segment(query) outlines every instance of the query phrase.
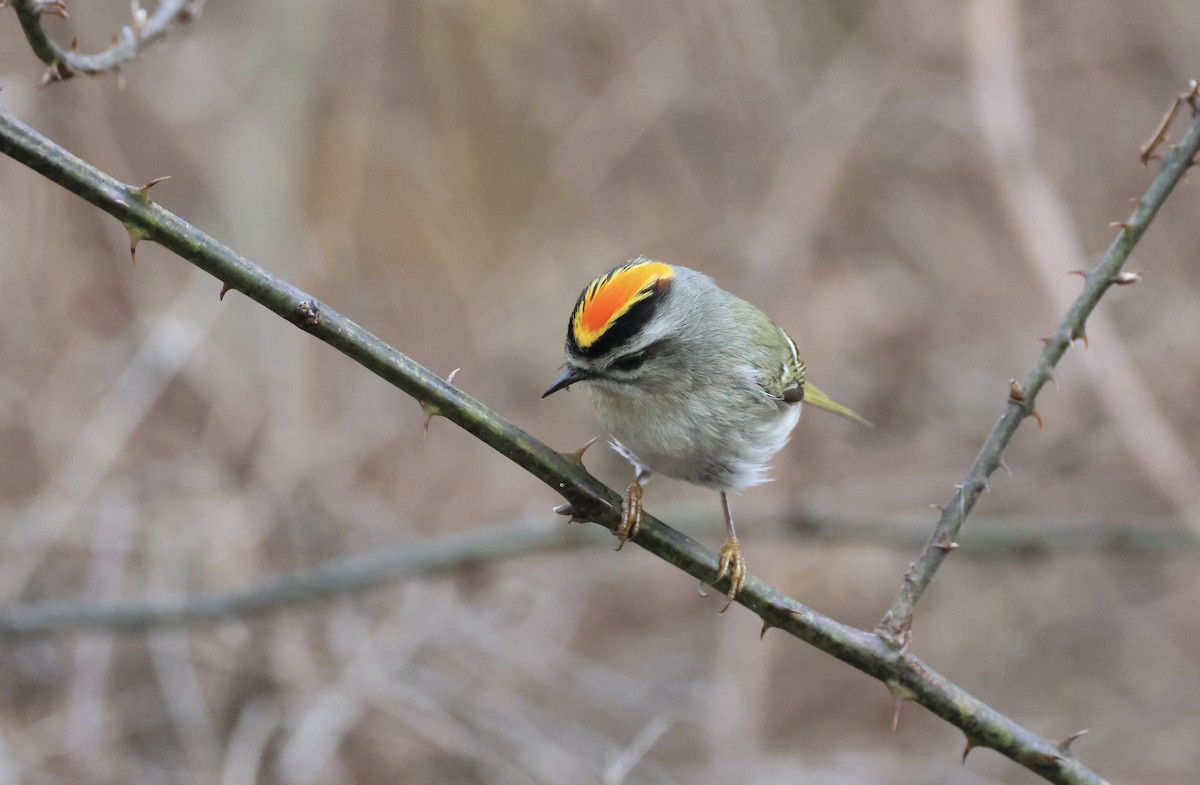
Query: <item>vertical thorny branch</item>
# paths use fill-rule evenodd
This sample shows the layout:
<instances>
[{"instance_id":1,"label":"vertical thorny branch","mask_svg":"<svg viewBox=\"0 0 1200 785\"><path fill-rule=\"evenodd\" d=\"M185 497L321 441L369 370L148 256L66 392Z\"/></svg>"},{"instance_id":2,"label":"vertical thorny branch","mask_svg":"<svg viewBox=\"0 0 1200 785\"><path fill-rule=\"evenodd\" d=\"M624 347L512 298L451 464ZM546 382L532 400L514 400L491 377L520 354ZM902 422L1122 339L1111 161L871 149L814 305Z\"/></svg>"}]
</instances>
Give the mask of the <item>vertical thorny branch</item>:
<instances>
[{"instance_id":1,"label":"vertical thorny branch","mask_svg":"<svg viewBox=\"0 0 1200 785\"><path fill-rule=\"evenodd\" d=\"M1144 196L1140 197L1129 219L1115 223L1118 233L1101 260L1089 271L1079 271L1084 281L1082 290L1055 331L1042 339L1044 348L1035 365L1022 380L1011 380L1004 412L984 443L953 497L943 508L941 517L922 553L906 574L900 590L875 630L894 646L905 647L910 635L914 608L946 556L957 546L955 540L964 520L987 485L988 478L1001 465L1003 452L1023 419L1033 417L1041 425L1035 406L1038 394L1051 377L1053 369L1075 341L1087 342L1086 321L1110 286L1137 283L1139 275L1121 270L1133 249L1174 187L1193 164L1200 145L1200 123L1194 121L1187 135L1165 158L1160 173ZM1181 105L1189 106L1194 118L1197 112L1197 86L1193 80L1188 91L1180 97L1142 153L1143 162L1153 155L1164 140L1167 126Z\"/></svg>"}]
</instances>

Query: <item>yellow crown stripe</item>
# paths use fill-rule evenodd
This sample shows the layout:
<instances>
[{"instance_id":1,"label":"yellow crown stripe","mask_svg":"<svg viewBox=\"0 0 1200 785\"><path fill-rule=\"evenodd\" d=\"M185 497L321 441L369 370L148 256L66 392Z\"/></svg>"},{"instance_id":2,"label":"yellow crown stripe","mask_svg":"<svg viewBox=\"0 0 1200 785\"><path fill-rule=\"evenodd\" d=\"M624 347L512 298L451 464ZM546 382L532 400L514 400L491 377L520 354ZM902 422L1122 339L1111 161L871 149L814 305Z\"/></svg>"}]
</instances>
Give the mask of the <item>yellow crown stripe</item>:
<instances>
[{"instance_id":1,"label":"yellow crown stripe","mask_svg":"<svg viewBox=\"0 0 1200 785\"><path fill-rule=\"evenodd\" d=\"M572 318L572 329L576 343L583 349L593 344L625 314L636 304L651 296L656 283L670 279L675 273L670 266L659 262L639 261L620 267L590 283Z\"/></svg>"}]
</instances>

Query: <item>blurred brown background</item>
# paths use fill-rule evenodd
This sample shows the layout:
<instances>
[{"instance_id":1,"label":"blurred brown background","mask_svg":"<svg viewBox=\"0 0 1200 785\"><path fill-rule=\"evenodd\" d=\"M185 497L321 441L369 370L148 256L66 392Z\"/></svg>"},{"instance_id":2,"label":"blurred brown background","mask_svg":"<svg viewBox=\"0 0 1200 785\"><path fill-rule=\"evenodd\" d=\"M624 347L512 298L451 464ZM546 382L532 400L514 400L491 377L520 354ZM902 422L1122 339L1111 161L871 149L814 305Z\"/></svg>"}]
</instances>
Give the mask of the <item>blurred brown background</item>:
<instances>
[{"instance_id":1,"label":"blurred brown background","mask_svg":"<svg viewBox=\"0 0 1200 785\"><path fill-rule=\"evenodd\" d=\"M857 627L876 624L917 546L801 538L768 521L797 508L930 528L1003 406L1009 378L1025 374L1080 282L1064 273L1095 261L1152 177L1136 153L1175 94L1200 73L1200 12L1188 1L971 2L218 2L116 77L35 87L41 72L10 10L0 10L0 99L16 115L111 175L136 184L169 173L154 198L242 253L325 301L440 374L461 366L458 384L550 444L570 450L599 432L580 394L537 399L558 368L569 307L588 279L637 253L698 267L771 313L798 339L816 383L876 422L873 431L810 412L775 463L777 481L734 500L751 570L816 608ZM880 684L781 634L758 641L758 620L738 607L720 618L689 579L638 549L593 548L502 563L241 623L115 638L90 633L0 643L0 785L50 783L1033 783L1036 777L985 749L960 766L961 733L911 704L892 733L890 696ZM133 267L118 223L11 160L0 166L0 601L145 598L250 588L265 576L352 554L520 521L553 526L553 492L442 420L423 441L419 406L366 371L246 300L158 247L144 244ZM918 612L914 653L1003 712L1052 739L1088 726L1078 754L1111 782L1192 783L1200 763L1200 554L1187 546L1155 554L1075 550L1015 559L969 544L973 520ZM1090 327L1091 350L1072 349L1040 403L1046 427L1023 426L975 514L1052 533L1099 526L1128 527L1129 537L1196 526L1200 297L1200 187L1193 178L1169 202L1130 263L1146 280L1109 293ZM46 22L56 40L95 52L128 19L128 2L70 3L71 20ZM671 521L718 546L716 494L662 479L648 488L649 510L685 501L700 515ZM587 465L614 486L628 482L629 468L598 446Z\"/></svg>"}]
</instances>

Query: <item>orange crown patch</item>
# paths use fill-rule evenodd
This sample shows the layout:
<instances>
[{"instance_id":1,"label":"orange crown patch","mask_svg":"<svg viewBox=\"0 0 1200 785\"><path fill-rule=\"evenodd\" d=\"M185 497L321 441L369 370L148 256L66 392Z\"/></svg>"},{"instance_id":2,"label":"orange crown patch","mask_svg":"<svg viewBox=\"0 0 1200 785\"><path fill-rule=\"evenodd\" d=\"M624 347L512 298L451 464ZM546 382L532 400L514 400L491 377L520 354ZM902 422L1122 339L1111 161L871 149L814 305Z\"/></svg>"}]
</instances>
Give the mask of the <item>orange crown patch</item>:
<instances>
[{"instance_id":1,"label":"orange crown patch","mask_svg":"<svg viewBox=\"0 0 1200 785\"><path fill-rule=\"evenodd\" d=\"M640 258L630 263L619 267L592 282L580 297L571 320L571 334L577 346L584 350L592 346L623 316L636 304L652 296L658 284L664 283L673 277L674 271L669 265Z\"/></svg>"}]
</instances>

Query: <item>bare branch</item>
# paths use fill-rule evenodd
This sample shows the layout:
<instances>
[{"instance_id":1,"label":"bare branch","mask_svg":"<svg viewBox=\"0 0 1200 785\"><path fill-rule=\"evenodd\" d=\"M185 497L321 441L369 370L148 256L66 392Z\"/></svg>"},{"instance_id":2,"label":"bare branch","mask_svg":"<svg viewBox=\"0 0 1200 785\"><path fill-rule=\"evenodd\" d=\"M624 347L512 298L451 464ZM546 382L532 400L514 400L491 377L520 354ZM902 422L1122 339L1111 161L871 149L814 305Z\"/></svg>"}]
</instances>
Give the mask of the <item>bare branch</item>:
<instances>
[{"instance_id":1,"label":"bare branch","mask_svg":"<svg viewBox=\"0 0 1200 785\"><path fill-rule=\"evenodd\" d=\"M246 591L192 595L169 600L114 604L56 602L0 607L0 636L35 636L75 630L98 630L126 634L170 627L220 622L274 613L288 607L365 592L406 577L437 574L479 562L524 557L553 550L577 547L581 543L601 541L582 527L520 525L501 527L378 552L368 555L330 560L313 569L275 576Z\"/></svg>"},{"instance_id":2,"label":"bare branch","mask_svg":"<svg viewBox=\"0 0 1200 785\"><path fill-rule=\"evenodd\" d=\"M42 80L42 84L68 79L78 74L94 75L118 71L128 62L134 59L148 46L163 37L175 24L190 21L200 15L204 0L162 0L153 14L147 14L134 0L131 22L113 36L112 46L102 51L91 55L78 53L73 44L69 49L64 49L50 39L43 27L41 17L47 14L67 18L66 5L60 0L11 0L26 38L37 57L49 66Z\"/></svg>"},{"instance_id":3,"label":"bare branch","mask_svg":"<svg viewBox=\"0 0 1200 785\"><path fill-rule=\"evenodd\" d=\"M0 637L26 637L94 630L126 635L166 627L216 624L270 614L292 607L368 592L411 577L445 574L465 566L523 558L531 555L611 545L596 529L541 522L482 527L480 531L372 551L371 555L334 558L313 568L270 577L245 590L225 593L198 593L169 600L104 603L60 601L0 606ZM975 519L968 539L967 559L1041 558L1082 551L1121 554L1169 553L1200 548L1200 540L1192 532L1164 520L1119 524L1093 522L1070 525L1039 519ZM797 510L776 521L790 538L825 543L865 543L906 549L925 535L924 522L870 519ZM682 521L699 535L724 531L721 521L690 506L665 508L664 517ZM755 516L766 524L770 516Z\"/></svg>"},{"instance_id":4,"label":"bare branch","mask_svg":"<svg viewBox=\"0 0 1200 785\"><path fill-rule=\"evenodd\" d=\"M1162 168L1127 220L1123 221L1116 237L1100 261L1084 275L1083 287L1058 328L1044 339L1044 348L1035 365L1021 381L1011 381L1001 418L988 436L954 495L944 508L939 521L921 554L905 576L901 588L876 628L875 632L899 650L909 641L914 608L949 552L938 543L955 542L966 517L987 485L988 478L1001 464L1003 452L1023 419L1031 416L1037 418L1035 404L1038 394L1051 377L1052 371L1075 340L1086 339L1085 323L1106 291L1120 280L1121 269L1159 209L1190 167L1200 148L1200 120L1194 120L1183 140L1163 158Z\"/></svg>"}]
</instances>

